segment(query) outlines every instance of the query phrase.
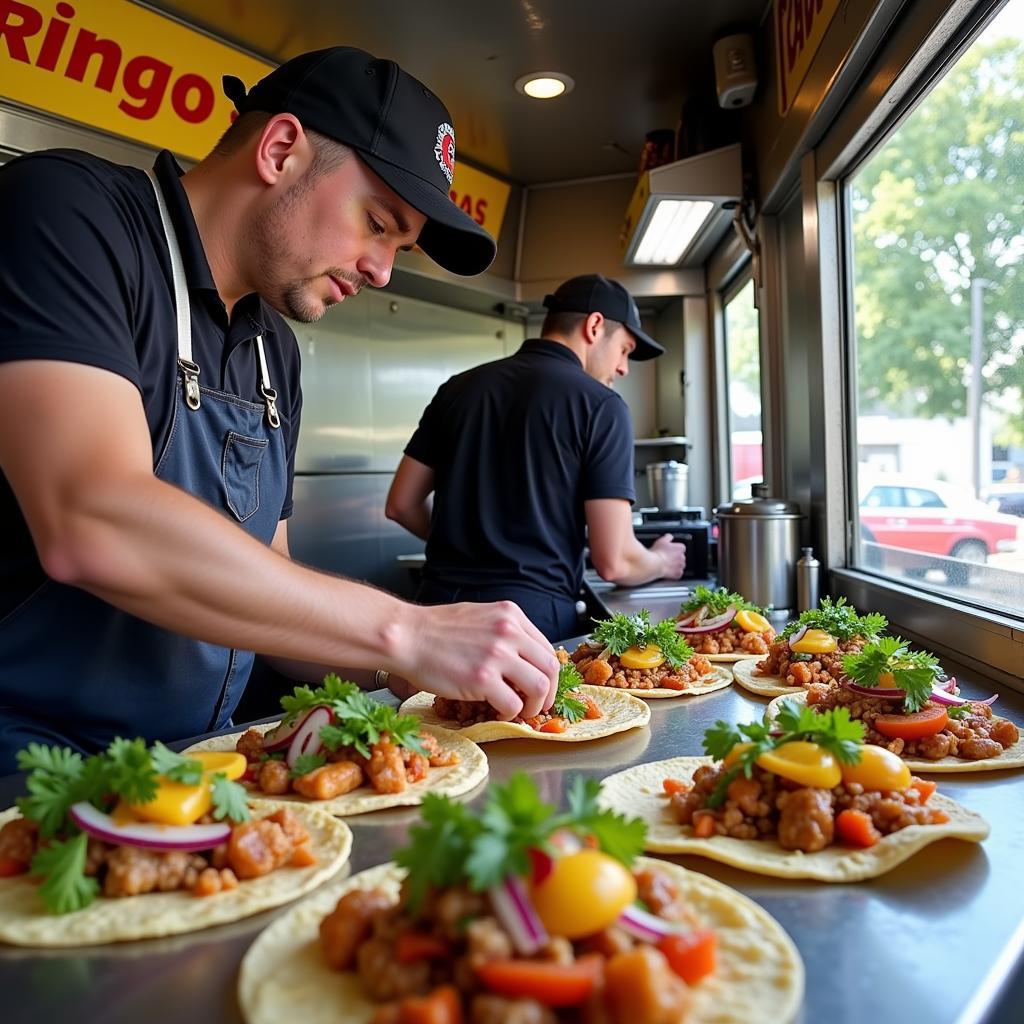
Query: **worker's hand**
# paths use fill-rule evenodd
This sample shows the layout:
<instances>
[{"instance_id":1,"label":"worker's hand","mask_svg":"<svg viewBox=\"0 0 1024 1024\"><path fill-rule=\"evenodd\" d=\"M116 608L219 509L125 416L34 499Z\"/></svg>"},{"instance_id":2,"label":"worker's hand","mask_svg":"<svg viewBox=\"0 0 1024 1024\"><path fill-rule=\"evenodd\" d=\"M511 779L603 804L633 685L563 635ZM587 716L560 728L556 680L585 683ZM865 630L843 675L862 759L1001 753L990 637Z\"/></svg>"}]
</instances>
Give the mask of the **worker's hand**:
<instances>
[{"instance_id":1,"label":"worker's hand","mask_svg":"<svg viewBox=\"0 0 1024 1024\"><path fill-rule=\"evenodd\" d=\"M451 699L488 701L503 720L532 717L551 706L556 692L559 664L549 642L514 603L506 601L488 604L463 603L428 607L411 606L408 634L403 630L396 654L395 670L417 687Z\"/></svg>"},{"instance_id":2,"label":"worker's hand","mask_svg":"<svg viewBox=\"0 0 1024 1024\"><path fill-rule=\"evenodd\" d=\"M658 555L662 563L661 577L668 579L679 579L682 575L686 565L685 544L674 541L671 534L666 533L657 539L651 546L651 550Z\"/></svg>"}]
</instances>

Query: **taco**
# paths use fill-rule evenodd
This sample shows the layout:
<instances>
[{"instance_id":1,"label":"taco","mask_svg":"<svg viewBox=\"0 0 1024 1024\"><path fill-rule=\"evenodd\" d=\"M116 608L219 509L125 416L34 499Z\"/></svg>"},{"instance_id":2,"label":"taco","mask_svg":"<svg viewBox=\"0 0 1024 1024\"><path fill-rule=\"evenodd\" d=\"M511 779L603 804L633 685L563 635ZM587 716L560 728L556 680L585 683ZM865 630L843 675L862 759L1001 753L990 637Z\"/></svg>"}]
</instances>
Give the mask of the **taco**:
<instances>
[{"instance_id":1,"label":"taco","mask_svg":"<svg viewBox=\"0 0 1024 1024\"><path fill-rule=\"evenodd\" d=\"M647 849L665 853L693 853L759 874L833 882L852 882L881 875L932 842L949 837L980 842L990 831L985 819L935 792L935 784L913 777L905 764L888 750L863 744L864 725L850 720L845 708L821 714L783 702L773 728L755 723L733 726L721 721L705 733L706 757L679 757L631 768L605 779L599 803L608 810L630 808L648 823Z\"/></svg>"},{"instance_id":2,"label":"taco","mask_svg":"<svg viewBox=\"0 0 1024 1024\"><path fill-rule=\"evenodd\" d=\"M885 637L869 644L858 654L845 657L843 682L816 683L791 698L819 713L845 707L851 718L865 725L865 741L884 748L901 757L913 771L957 772L1024 767L1024 742L1015 723L993 714L990 706L996 698L974 701L958 696L955 678L946 677L935 657L926 651L911 651L905 640ZM782 698L775 699L766 710L766 722L775 719Z\"/></svg>"},{"instance_id":3,"label":"taco","mask_svg":"<svg viewBox=\"0 0 1024 1024\"><path fill-rule=\"evenodd\" d=\"M634 693L645 698L663 698L698 695L726 688L732 683L731 670L713 666L705 656L696 654L676 629L675 619L666 619L652 626L646 608L633 615L614 614L610 619L598 622L589 640L581 643L569 657L579 670L588 685L608 687Z\"/></svg>"},{"instance_id":4,"label":"taco","mask_svg":"<svg viewBox=\"0 0 1024 1024\"><path fill-rule=\"evenodd\" d=\"M770 645L767 656L760 660L749 659L737 662L734 668L735 680L743 687L762 696L774 696L799 692L812 684L839 679L842 673L842 657L859 652L868 642L877 638L887 626L886 617L875 613L862 616L843 597L834 602L828 597L822 599L818 608L801 613L797 621L788 624Z\"/></svg>"},{"instance_id":5,"label":"taco","mask_svg":"<svg viewBox=\"0 0 1024 1024\"><path fill-rule=\"evenodd\" d=\"M724 588L712 589L698 584L691 598L682 604L676 620L676 628L686 639L696 654L703 655L713 662L733 662L754 656L762 657L767 654L776 632L765 616L765 609Z\"/></svg>"},{"instance_id":6,"label":"taco","mask_svg":"<svg viewBox=\"0 0 1024 1024\"><path fill-rule=\"evenodd\" d=\"M402 714L366 695L357 685L330 674L319 688L295 687L292 695L280 699L285 715L281 722L252 727L245 732L214 737L190 747L187 752L235 750L244 755L248 764L242 780L254 796L292 803L311 803L337 816L360 814L385 808L419 804L427 792L442 792L455 797L472 790L488 776L488 764L483 751L467 738L423 724L419 718Z\"/></svg>"},{"instance_id":7,"label":"taco","mask_svg":"<svg viewBox=\"0 0 1024 1024\"><path fill-rule=\"evenodd\" d=\"M569 812L560 814L540 800L535 784L524 774L491 789L479 816L444 798L430 796L396 863L377 867L325 889L274 922L250 948L241 966L238 997L248 1024L271 1024L290 1018L313 1024L343 1020L348 1024L510 1020L571 1023L642 1024L685 1019L689 1024L792 1020L802 1000L804 973L799 954L781 927L760 907L725 885L672 864L636 857L643 841L643 823L596 809L597 782L576 778L569 792Z\"/></svg>"},{"instance_id":8,"label":"taco","mask_svg":"<svg viewBox=\"0 0 1024 1024\"><path fill-rule=\"evenodd\" d=\"M105 752L85 758L69 749L32 744L18 755L18 767L27 773L27 795L17 800L18 807L0 813L0 941L25 946L76 946L165 936L234 921L290 901L310 891L341 868L351 849L351 833L344 824L313 808L286 809L264 802L249 802L237 779L245 767L244 758L231 754L181 756L158 743L149 749L142 740L114 739Z\"/></svg>"},{"instance_id":9,"label":"taco","mask_svg":"<svg viewBox=\"0 0 1024 1024\"><path fill-rule=\"evenodd\" d=\"M484 701L461 701L420 692L404 702L400 709L401 713L418 715L425 724L458 731L460 735L477 743L506 739L525 738L566 742L582 742L645 726L650 720L650 710L644 702L627 693L583 685L578 669L568 661L568 654L560 648L556 653L561 663L555 701L549 710L529 719L517 717L510 721L499 721L495 710Z\"/></svg>"}]
</instances>

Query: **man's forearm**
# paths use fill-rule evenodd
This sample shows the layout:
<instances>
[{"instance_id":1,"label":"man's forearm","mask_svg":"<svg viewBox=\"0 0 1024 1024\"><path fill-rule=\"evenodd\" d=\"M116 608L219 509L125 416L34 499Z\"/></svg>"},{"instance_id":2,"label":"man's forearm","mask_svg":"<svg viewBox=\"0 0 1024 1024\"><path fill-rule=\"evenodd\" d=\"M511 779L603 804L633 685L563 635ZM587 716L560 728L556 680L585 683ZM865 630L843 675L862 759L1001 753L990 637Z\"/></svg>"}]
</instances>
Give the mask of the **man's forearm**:
<instances>
[{"instance_id":1,"label":"man's forearm","mask_svg":"<svg viewBox=\"0 0 1024 1024\"><path fill-rule=\"evenodd\" d=\"M430 524L430 505L428 501L422 504L411 508L389 509L388 514L390 518L415 536L424 541L428 539Z\"/></svg>"},{"instance_id":2,"label":"man's forearm","mask_svg":"<svg viewBox=\"0 0 1024 1024\"><path fill-rule=\"evenodd\" d=\"M622 553L614 575L605 578L619 586L638 586L660 578L663 574L664 568L661 557L654 551L645 547L636 540L631 539Z\"/></svg>"}]
</instances>

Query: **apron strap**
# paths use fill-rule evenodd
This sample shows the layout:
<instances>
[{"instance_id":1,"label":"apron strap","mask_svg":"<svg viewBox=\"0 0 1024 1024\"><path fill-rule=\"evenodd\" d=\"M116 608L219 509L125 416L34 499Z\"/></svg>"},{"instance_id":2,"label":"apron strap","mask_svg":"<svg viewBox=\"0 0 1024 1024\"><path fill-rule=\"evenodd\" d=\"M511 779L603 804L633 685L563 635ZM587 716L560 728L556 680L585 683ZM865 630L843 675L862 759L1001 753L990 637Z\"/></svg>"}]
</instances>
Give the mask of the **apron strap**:
<instances>
[{"instance_id":1,"label":"apron strap","mask_svg":"<svg viewBox=\"0 0 1024 1024\"><path fill-rule=\"evenodd\" d=\"M280 428L280 419L276 405L277 397L277 392L272 388L265 354L262 335L257 335L256 341L260 372L260 390L265 400L268 422L272 428Z\"/></svg>"}]
</instances>

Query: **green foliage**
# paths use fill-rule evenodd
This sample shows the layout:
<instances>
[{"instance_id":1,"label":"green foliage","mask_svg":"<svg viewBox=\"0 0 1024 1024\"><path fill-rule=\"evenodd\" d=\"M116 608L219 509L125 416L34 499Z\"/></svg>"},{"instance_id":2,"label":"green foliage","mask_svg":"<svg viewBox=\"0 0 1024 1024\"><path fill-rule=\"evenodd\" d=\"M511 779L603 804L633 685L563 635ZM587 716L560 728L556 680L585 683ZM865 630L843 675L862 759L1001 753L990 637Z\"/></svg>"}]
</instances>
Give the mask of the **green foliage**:
<instances>
[{"instance_id":1,"label":"green foliage","mask_svg":"<svg viewBox=\"0 0 1024 1024\"><path fill-rule=\"evenodd\" d=\"M155 798L158 786L158 774L152 763L151 756L144 740L137 738L133 740L115 737L106 750L107 778L112 791L131 803L145 803Z\"/></svg>"},{"instance_id":2,"label":"green foliage","mask_svg":"<svg viewBox=\"0 0 1024 1024\"><path fill-rule=\"evenodd\" d=\"M657 645L670 667L679 668L693 656L693 651L681 634L677 632L675 619L665 619L655 625L651 625L649 613L645 608L633 615L615 613L610 619L597 622L592 635L593 641L607 647L612 655L619 656L632 646L642 650L649 645Z\"/></svg>"},{"instance_id":3,"label":"green foliage","mask_svg":"<svg viewBox=\"0 0 1024 1024\"><path fill-rule=\"evenodd\" d=\"M189 759L167 748L163 743L156 742L151 751L151 762L155 771L169 780L187 785L197 785L203 780L203 766L201 761Z\"/></svg>"},{"instance_id":4,"label":"green foliage","mask_svg":"<svg viewBox=\"0 0 1024 1024\"><path fill-rule=\"evenodd\" d=\"M849 640L856 636L861 636L872 639L882 632L889 623L885 617L877 613L860 616L852 605L848 605L845 598L841 597L834 603L828 596L821 600L818 608L802 612L797 620L788 624L781 633L780 637L787 640L801 627L815 628L823 631L838 640Z\"/></svg>"},{"instance_id":5,"label":"green foliage","mask_svg":"<svg viewBox=\"0 0 1024 1024\"><path fill-rule=\"evenodd\" d=\"M583 684L583 680L575 664L568 662L560 667L557 685L557 692L551 709L553 714L563 718L572 723L576 722L583 718L586 713L587 705L585 701L579 698L575 691Z\"/></svg>"},{"instance_id":6,"label":"green foliage","mask_svg":"<svg viewBox=\"0 0 1024 1024\"><path fill-rule=\"evenodd\" d=\"M33 857L30 868L30 875L45 879L37 890L38 896L49 911L55 914L71 913L89 905L99 893L99 885L95 878L87 877L84 872L87 849L87 836L81 833L65 841L54 841L38 850Z\"/></svg>"},{"instance_id":7,"label":"green foliage","mask_svg":"<svg viewBox=\"0 0 1024 1024\"><path fill-rule=\"evenodd\" d=\"M694 611L702 607L707 607L707 618L712 618L723 613L731 605L738 610L747 609L764 615L764 609L750 602L740 595L721 587L713 590L702 585L698 585L689 599L681 605L680 613L683 614Z\"/></svg>"},{"instance_id":8,"label":"green foliage","mask_svg":"<svg viewBox=\"0 0 1024 1024\"><path fill-rule=\"evenodd\" d=\"M899 638L885 637L865 646L860 653L843 656L843 671L856 684L871 688L878 687L898 689L905 691L904 711L917 712L929 698L941 672L938 659L929 653L921 651L910 652L908 642ZM882 674L890 674L893 678L891 683L887 681L883 686L881 679Z\"/></svg>"},{"instance_id":9,"label":"green foliage","mask_svg":"<svg viewBox=\"0 0 1024 1024\"><path fill-rule=\"evenodd\" d=\"M292 695L282 697L280 703L285 713L284 724L290 724L304 711L323 705L330 705L336 701L343 701L352 694L361 692L355 683L341 680L335 673L326 675L321 686L312 688L307 685L295 687Z\"/></svg>"},{"instance_id":10,"label":"green foliage","mask_svg":"<svg viewBox=\"0 0 1024 1024\"><path fill-rule=\"evenodd\" d=\"M303 754L296 758L294 765L289 772L290 778L297 778L310 773L323 766L327 763L326 756L319 754Z\"/></svg>"},{"instance_id":11,"label":"green foliage","mask_svg":"<svg viewBox=\"0 0 1024 1024\"><path fill-rule=\"evenodd\" d=\"M211 776L211 794L213 809L213 817L219 821L225 818L237 823L246 821L250 819L246 791L244 787L233 781L229 780L225 774L218 772Z\"/></svg>"},{"instance_id":12,"label":"green foliage","mask_svg":"<svg viewBox=\"0 0 1024 1024\"><path fill-rule=\"evenodd\" d=\"M83 774L83 763L81 755L67 748L49 747L31 742L26 749L18 752L16 758L19 771L29 773L25 784L30 795L16 799L16 805L23 816L38 823L43 839L54 836L64 825L68 808L77 801L77 786Z\"/></svg>"}]
</instances>

